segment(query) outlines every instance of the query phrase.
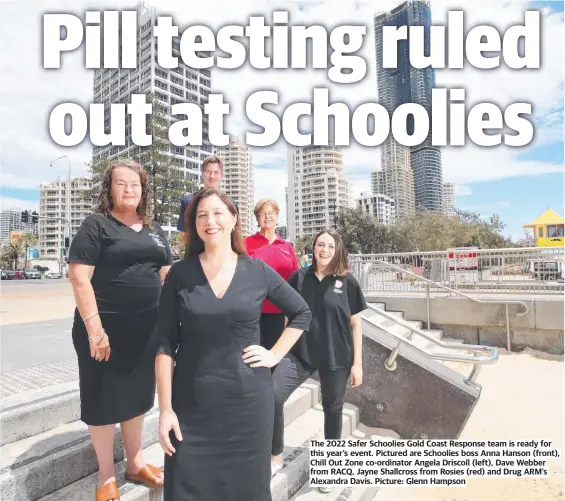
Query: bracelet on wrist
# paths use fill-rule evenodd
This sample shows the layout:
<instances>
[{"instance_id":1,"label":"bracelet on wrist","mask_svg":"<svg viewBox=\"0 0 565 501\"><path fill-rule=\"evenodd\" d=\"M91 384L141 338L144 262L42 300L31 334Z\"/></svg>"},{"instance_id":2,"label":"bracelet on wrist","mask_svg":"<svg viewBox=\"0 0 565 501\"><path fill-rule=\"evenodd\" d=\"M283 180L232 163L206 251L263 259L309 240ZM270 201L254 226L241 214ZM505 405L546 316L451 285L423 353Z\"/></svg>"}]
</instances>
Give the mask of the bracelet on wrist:
<instances>
[{"instance_id":1,"label":"bracelet on wrist","mask_svg":"<svg viewBox=\"0 0 565 501\"><path fill-rule=\"evenodd\" d=\"M98 313L100 312L97 312L83 319L83 322L87 322L86 321L91 319L100 314Z\"/></svg>"},{"instance_id":2,"label":"bracelet on wrist","mask_svg":"<svg viewBox=\"0 0 565 501\"><path fill-rule=\"evenodd\" d=\"M88 336L89 343L90 342L98 344L101 340L102 340L105 335L106 334L104 329L103 328L101 332L99 335L91 337L92 336Z\"/></svg>"}]
</instances>

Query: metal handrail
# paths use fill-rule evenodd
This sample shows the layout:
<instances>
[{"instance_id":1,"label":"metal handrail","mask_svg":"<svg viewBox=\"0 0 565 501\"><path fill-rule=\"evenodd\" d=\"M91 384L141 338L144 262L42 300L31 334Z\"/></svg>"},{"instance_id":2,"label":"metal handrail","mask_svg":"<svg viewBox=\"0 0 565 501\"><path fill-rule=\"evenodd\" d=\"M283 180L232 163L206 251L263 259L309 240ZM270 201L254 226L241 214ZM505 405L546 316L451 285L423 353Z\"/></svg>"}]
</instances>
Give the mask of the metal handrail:
<instances>
[{"instance_id":1,"label":"metal handrail","mask_svg":"<svg viewBox=\"0 0 565 501\"><path fill-rule=\"evenodd\" d=\"M524 307L524 312L516 312L516 316L523 316L527 314L529 310L529 305L525 302L520 300L510 299L482 298L476 298L442 284L423 277L405 269L377 258L374 262L414 277L425 282L426 282L427 319L428 331L430 328L430 297L429 290L430 284L436 287L441 288L476 303L482 304L491 303L505 305L507 340L507 349L511 352L511 347L508 306L511 304L518 304ZM361 261L356 261L362 264L373 264L369 261L364 263Z\"/></svg>"},{"instance_id":2,"label":"metal handrail","mask_svg":"<svg viewBox=\"0 0 565 501\"><path fill-rule=\"evenodd\" d=\"M469 385L476 386L475 381L479 373L480 365L495 363L498 359L498 348L479 345L471 345L460 343L447 343L435 338L419 328L376 307L368 303L368 308L376 312L380 315L412 331L409 337L405 337L390 330L386 326L382 326L372 321L370 317L362 317L378 329L382 330L399 341L410 346L422 355L436 360L469 363L473 363L473 370L465 381ZM478 356L474 356L467 354L454 354L432 353L414 344L410 339L414 333L441 347L456 350L479 353L484 353L484 355ZM394 371L397 368L396 359L399 355L400 343L393 350L385 362L385 368L390 371Z\"/></svg>"}]
</instances>

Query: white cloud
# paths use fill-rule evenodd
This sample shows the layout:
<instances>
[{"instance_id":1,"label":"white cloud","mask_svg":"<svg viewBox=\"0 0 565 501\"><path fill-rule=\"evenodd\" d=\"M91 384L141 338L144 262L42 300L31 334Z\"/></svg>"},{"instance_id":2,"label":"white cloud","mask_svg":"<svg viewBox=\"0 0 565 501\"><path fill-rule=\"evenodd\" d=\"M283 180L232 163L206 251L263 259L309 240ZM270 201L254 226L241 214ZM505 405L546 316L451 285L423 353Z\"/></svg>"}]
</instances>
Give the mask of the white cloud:
<instances>
[{"instance_id":1,"label":"white cloud","mask_svg":"<svg viewBox=\"0 0 565 501\"><path fill-rule=\"evenodd\" d=\"M481 211L499 208L503 208L508 207L511 205L509 201L498 201L494 202L465 206L464 207L465 210L474 211Z\"/></svg>"},{"instance_id":2,"label":"white cloud","mask_svg":"<svg viewBox=\"0 0 565 501\"><path fill-rule=\"evenodd\" d=\"M65 161L48 168L51 159L67 153L71 159L74 176L86 173L85 163L91 158L91 147L86 143L71 149L60 148L51 141L47 128L49 112L57 103L70 101L85 104L92 99L92 71L83 69L83 49L64 55L62 70L43 70L41 66L42 12L74 12L81 15L87 7L98 10L106 8L134 8L136 1L58 1L4 3L0 24L0 45L18 50L4 50L0 62L0 114L3 118L0 128L0 165L2 169L1 186L12 188L37 188L40 182L68 173ZM346 102L352 109L364 102L376 100L375 54L372 22L375 12L390 10L401 2L397 0L345 2L341 0L314 1L216 0L201 2L165 0L150 2L166 13L173 13L178 24L206 24L214 29L226 24L246 23L250 14L269 16L276 8L289 10L291 22L298 24L322 24L329 28L341 24L366 24L368 31L361 52L368 64L368 74L361 82L350 85L337 85L328 81L326 70L256 70L247 65L237 70L213 70L213 91L223 93L231 106L230 116L226 118L226 130L241 136L251 126L244 112L246 96L257 90L272 89L280 91L279 112L294 101L310 101L313 86L330 87L332 99ZM468 106L480 101L494 102L503 107L515 101L531 102L534 106L538 129L532 147L563 139L563 14L545 10L543 16L542 69L516 72L503 67L495 70L480 71L468 66L462 70L437 70L436 80L439 86L460 86L467 89ZM444 180L460 184L561 171L563 166L539 161L520 161L517 155L528 149L516 150L504 146L487 149L470 144L462 148L443 149ZM453 0L431 2L434 22L443 23L448 9L461 8L465 11L467 27L482 23L493 25L502 30L511 24L522 22L527 3L523 0L507 2ZM280 141L270 148L253 148L253 158L256 169L256 198L272 196L278 200L284 213L284 187L286 183L286 145ZM355 194L370 189L370 172L380 167L380 148L364 148L354 144L344 150L345 173L351 180ZM457 195L466 196L465 188L460 187Z\"/></svg>"},{"instance_id":3,"label":"white cloud","mask_svg":"<svg viewBox=\"0 0 565 501\"><path fill-rule=\"evenodd\" d=\"M5 210L14 208L19 209L29 209L39 211L39 200L30 201L17 198L1 196L0 199L0 209Z\"/></svg>"}]
</instances>

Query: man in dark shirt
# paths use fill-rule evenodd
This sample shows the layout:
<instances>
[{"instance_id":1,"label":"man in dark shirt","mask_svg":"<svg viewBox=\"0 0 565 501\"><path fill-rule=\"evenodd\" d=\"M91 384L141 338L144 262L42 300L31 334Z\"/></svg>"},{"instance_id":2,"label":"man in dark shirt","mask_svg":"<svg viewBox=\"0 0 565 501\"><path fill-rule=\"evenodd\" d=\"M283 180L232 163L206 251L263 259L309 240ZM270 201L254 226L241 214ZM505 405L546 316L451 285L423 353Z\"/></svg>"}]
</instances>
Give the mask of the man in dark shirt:
<instances>
[{"instance_id":1,"label":"man in dark shirt","mask_svg":"<svg viewBox=\"0 0 565 501\"><path fill-rule=\"evenodd\" d=\"M223 161L218 157L212 156L206 158L203 162L201 168L203 183L200 189L219 188L223 177ZM187 193L182 199L179 211L179 216L177 228L180 234L181 241L185 243L186 235L184 216L187 208L196 193L191 194ZM237 205L234 200L234 204L238 210Z\"/></svg>"}]
</instances>

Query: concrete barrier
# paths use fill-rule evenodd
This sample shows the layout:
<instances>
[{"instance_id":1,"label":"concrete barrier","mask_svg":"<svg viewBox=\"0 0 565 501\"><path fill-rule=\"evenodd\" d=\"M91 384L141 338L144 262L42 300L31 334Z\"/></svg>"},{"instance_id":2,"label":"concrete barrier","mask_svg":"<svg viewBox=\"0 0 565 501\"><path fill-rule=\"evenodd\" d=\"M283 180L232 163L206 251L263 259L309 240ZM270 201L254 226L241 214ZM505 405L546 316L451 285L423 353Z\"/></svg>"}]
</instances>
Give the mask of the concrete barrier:
<instances>
[{"instance_id":1,"label":"concrete barrier","mask_svg":"<svg viewBox=\"0 0 565 501\"><path fill-rule=\"evenodd\" d=\"M504 304L480 304L460 297L431 296L430 301L430 320L432 328L443 330L445 336L460 339L471 344L480 344L501 347L506 347L506 320ZM526 298L512 296L527 303L530 311L524 316L518 317L515 313L523 308L518 305L509 305L509 313L512 349L519 350L527 347L554 354L564 354L563 338L564 334L564 302L562 298ZM385 303L387 311L403 311L405 319L427 322L427 313L426 298L422 296L406 295L392 295L369 293L365 297L368 302Z\"/></svg>"}]
</instances>

